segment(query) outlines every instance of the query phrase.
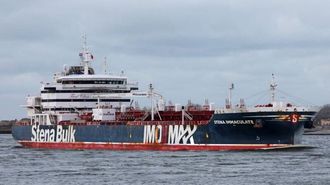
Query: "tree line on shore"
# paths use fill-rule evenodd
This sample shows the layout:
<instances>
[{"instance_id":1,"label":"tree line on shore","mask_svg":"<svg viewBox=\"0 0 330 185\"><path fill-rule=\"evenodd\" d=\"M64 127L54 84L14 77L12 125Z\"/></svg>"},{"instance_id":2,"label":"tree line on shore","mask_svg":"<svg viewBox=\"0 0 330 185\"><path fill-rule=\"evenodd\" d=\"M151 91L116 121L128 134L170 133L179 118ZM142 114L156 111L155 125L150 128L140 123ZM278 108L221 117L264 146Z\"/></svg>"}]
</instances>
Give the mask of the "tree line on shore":
<instances>
[{"instance_id":1,"label":"tree line on shore","mask_svg":"<svg viewBox=\"0 0 330 185\"><path fill-rule=\"evenodd\" d=\"M327 104L323 106L318 112L314 118L313 123L314 126L316 126L320 125L322 119L323 120L330 120L330 104Z\"/></svg>"}]
</instances>

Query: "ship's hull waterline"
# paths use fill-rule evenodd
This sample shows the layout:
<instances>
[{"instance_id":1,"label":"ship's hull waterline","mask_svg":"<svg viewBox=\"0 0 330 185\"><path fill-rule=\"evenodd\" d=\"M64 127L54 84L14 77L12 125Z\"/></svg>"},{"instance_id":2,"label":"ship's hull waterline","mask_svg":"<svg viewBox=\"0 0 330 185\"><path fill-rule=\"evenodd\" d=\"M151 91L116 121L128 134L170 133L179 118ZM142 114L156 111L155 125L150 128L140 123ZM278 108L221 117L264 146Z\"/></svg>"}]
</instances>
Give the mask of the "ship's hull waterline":
<instances>
[{"instance_id":1,"label":"ship's hull waterline","mask_svg":"<svg viewBox=\"0 0 330 185\"><path fill-rule=\"evenodd\" d=\"M66 125L22 125L18 124L13 126L13 136L23 147L34 148L59 149L79 150L84 149L115 150L160 150L169 151L192 150L220 151L223 150L252 150L289 147L295 145L300 144L304 126L311 119L303 117L312 115L312 112L291 113L285 112L276 112L272 113L240 113L214 114L209 122L202 124L171 124L171 122L154 122L158 124L149 124L130 122L114 123L94 123L83 125L70 124ZM291 120L292 114L299 115L300 119L296 120Z\"/></svg>"}]
</instances>

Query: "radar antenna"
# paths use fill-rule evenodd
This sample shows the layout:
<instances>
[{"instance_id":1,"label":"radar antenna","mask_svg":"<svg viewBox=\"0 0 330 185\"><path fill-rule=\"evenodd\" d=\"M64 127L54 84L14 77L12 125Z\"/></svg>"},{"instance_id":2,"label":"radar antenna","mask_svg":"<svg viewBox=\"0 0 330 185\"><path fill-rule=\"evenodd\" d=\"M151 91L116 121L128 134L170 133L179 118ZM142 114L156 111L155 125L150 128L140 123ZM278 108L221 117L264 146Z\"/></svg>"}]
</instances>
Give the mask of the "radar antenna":
<instances>
[{"instance_id":1,"label":"radar antenna","mask_svg":"<svg viewBox=\"0 0 330 185\"><path fill-rule=\"evenodd\" d=\"M88 72L89 67L89 63L93 61L93 56L89 50L88 51L87 44L87 38L85 33L82 37L83 41L83 46L82 50L79 54L79 55L81 59L81 65L84 66L84 74L86 75L90 74Z\"/></svg>"},{"instance_id":2,"label":"radar antenna","mask_svg":"<svg viewBox=\"0 0 330 185\"><path fill-rule=\"evenodd\" d=\"M107 57L104 57L104 74L107 74L108 63L107 62Z\"/></svg>"}]
</instances>

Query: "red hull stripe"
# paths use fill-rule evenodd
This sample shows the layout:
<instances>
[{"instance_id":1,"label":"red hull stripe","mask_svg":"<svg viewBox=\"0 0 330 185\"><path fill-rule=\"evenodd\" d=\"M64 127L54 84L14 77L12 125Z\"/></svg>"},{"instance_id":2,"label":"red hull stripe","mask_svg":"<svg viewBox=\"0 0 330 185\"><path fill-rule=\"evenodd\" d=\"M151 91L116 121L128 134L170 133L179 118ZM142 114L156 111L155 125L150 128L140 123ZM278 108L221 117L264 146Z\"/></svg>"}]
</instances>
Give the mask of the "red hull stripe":
<instances>
[{"instance_id":1,"label":"red hull stripe","mask_svg":"<svg viewBox=\"0 0 330 185\"><path fill-rule=\"evenodd\" d=\"M293 145L281 144L199 144L187 145L179 144L181 145L169 144L154 144L132 143L120 143L90 142L65 142L67 143L61 142L42 142L22 141L18 141L23 147L34 148L58 149L79 150L83 149L104 150L153 150L174 151L189 150L194 151L198 151L202 150L209 151L234 150L254 150L263 149L282 148L291 146Z\"/></svg>"}]
</instances>

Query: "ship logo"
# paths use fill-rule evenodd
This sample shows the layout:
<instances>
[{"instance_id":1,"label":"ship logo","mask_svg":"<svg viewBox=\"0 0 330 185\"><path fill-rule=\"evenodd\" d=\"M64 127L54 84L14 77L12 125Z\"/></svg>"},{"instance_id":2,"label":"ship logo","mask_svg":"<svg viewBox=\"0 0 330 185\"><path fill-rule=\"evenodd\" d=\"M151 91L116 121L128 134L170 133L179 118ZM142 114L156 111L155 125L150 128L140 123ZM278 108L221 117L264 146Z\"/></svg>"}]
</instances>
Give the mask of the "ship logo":
<instances>
[{"instance_id":1,"label":"ship logo","mask_svg":"<svg viewBox=\"0 0 330 185\"><path fill-rule=\"evenodd\" d=\"M74 126L68 126L67 128L63 128L63 126L59 125L54 128L41 128L40 125L33 125L32 128L32 134L31 141L38 142L75 142L75 134L76 130L72 127Z\"/></svg>"},{"instance_id":2,"label":"ship logo","mask_svg":"<svg viewBox=\"0 0 330 185\"><path fill-rule=\"evenodd\" d=\"M145 126L144 127L144 143L161 143L162 139L162 126L160 125L147 125Z\"/></svg>"},{"instance_id":3,"label":"ship logo","mask_svg":"<svg viewBox=\"0 0 330 185\"><path fill-rule=\"evenodd\" d=\"M167 144L195 144L194 141L193 135L196 131L198 126L194 125L170 125L166 126L158 125L145 125L144 128L144 137L143 142L146 143L156 143L154 144L161 143L166 143L167 140Z\"/></svg>"},{"instance_id":4,"label":"ship logo","mask_svg":"<svg viewBox=\"0 0 330 185\"><path fill-rule=\"evenodd\" d=\"M299 115L300 114L294 113L290 115L281 115L277 118L280 120L285 121L291 121L293 123L297 123L300 119L301 116Z\"/></svg>"},{"instance_id":5,"label":"ship logo","mask_svg":"<svg viewBox=\"0 0 330 185\"><path fill-rule=\"evenodd\" d=\"M192 126L188 125L187 124L184 128L184 125L169 125L168 136L168 144L188 144L188 140L190 144L194 144L194 140L193 135L197 129L197 126L195 125Z\"/></svg>"},{"instance_id":6,"label":"ship logo","mask_svg":"<svg viewBox=\"0 0 330 185\"><path fill-rule=\"evenodd\" d=\"M299 121L300 115L293 113L295 114L290 115L290 119L292 123L297 123Z\"/></svg>"}]
</instances>

